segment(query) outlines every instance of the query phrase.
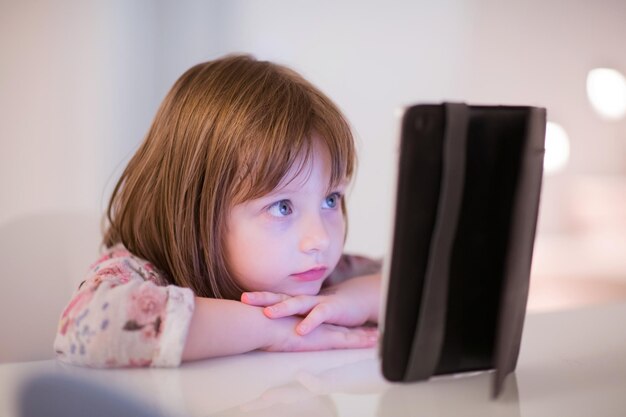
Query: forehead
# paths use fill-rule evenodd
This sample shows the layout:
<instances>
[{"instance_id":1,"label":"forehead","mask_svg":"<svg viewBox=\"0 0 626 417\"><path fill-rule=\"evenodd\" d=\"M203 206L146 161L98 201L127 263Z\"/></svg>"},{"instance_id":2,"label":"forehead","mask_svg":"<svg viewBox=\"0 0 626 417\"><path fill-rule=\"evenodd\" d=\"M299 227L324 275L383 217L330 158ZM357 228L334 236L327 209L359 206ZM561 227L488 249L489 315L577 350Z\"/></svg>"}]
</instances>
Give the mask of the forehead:
<instances>
[{"instance_id":1,"label":"forehead","mask_svg":"<svg viewBox=\"0 0 626 417\"><path fill-rule=\"evenodd\" d=\"M348 184L352 171L352 154L350 146L342 147L336 137L331 137L329 141L322 135L314 133L312 135L292 141L287 140L283 137L274 141L268 140L273 146L250 147L245 153L245 157L238 174L239 179L232 189L232 195L231 204L238 204L282 191L292 190L304 185L316 167L320 168L315 172L322 172L324 176L324 185L328 191L344 183Z\"/></svg>"},{"instance_id":2,"label":"forehead","mask_svg":"<svg viewBox=\"0 0 626 417\"><path fill-rule=\"evenodd\" d=\"M331 182L332 174L332 162L329 150L324 142L318 138L314 138L308 150L302 150L292 164L285 173L282 178L273 191L296 191L309 181L312 175L318 177L317 180L322 180L326 183L328 188L338 185ZM342 178L341 182L346 180Z\"/></svg>"}]
</instances>

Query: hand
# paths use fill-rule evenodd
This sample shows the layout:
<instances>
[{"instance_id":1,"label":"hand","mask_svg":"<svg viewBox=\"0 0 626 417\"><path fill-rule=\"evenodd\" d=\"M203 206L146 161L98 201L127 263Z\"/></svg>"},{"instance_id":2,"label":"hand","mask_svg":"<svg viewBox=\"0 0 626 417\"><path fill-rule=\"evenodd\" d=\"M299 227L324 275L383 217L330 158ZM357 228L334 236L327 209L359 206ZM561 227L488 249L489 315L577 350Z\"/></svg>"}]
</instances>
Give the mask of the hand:
<instances>
[{"instance_id":1,"label":"hand","mask_svg":"<svg viewBox=\"0 0 626 417\"><path fill-rule=\"evenodd\" d=\"M264 307L263 311L266 316L273 319L284 318L291 316L305 316L296 327L296 332L300 335L307 335L321 324L326 323L351 327L361 325L367 322L367 314L364 308L359 308L358 304L333 292L325 293L315 296L303 295L291 297L287 295L268 292L256 292L242 294L242 302L252 305Z\"/></svg>"},{"instance_id":2,"label":"hand","mask_svg":"<svg viewBox=\"0 0 626 417\"><path fill-rule=\"evenodd\" d=\"M286 317L276 320L272 320L267 330L270 340L269 344L261 349L267 351L306 351L336 349L367 348L375 346L378 340L378 330L375 328L348 328L325 323L318 326L307 334L303 335L297 333L293 330L299 320L294 317Z\"/></svg>"},{"instance_id":3,"label":"hand","mask_svg":"<svg viewBox=\"0 0 626 417\"><path fill-rule=\"evenodd\" d=\"M351 279L322 291L319 295L312 296L306 295L293 296L269 292L250 292L242 294L241 301L246 304L263 307L265 316L273 319L291 316L307 316L295 327L299 335L306 335L323 323L329 323L344 326L358 326L370 321L378 322L378 311L380 287L380 275L376 274Z\"/></svg>"}]
</instances>

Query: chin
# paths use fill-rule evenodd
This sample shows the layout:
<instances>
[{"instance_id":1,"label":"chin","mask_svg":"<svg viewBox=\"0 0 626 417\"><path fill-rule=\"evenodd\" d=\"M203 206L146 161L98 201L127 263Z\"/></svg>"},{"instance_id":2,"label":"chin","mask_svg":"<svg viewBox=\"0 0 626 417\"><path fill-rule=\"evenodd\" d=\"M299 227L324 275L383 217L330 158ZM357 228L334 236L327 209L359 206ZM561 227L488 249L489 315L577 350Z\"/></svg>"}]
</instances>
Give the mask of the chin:
<instances>
[{"instance_id":1,"label":"chin","mask_svg":"<svg viewBox=\"0 0 626 417\"><path fill-rule=\"evenodd\" d=\"M308 283L308 285L301 285L296 288L290 289L286 294L291 296L306 295L315 296L313 295L318 295L322 287L323 281Z\"/></svg>"}]
</instances>

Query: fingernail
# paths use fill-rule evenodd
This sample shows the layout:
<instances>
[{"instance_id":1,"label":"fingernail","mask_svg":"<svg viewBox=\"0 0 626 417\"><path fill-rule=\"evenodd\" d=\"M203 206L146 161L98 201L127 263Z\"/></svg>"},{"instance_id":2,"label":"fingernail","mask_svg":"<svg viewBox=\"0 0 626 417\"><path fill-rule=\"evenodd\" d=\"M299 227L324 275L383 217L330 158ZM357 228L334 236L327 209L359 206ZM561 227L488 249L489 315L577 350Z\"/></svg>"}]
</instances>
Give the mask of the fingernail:
<instances>
[{"instance_id":1,"label":"fingernail","mask_svg":"<svg viewBox=\"0 0 626 417\"><path fill-rule=\"evenodd\" d=\"M299 325L298 328L298 333L302 334L306 334L306 333L308 330L309 329L308 326L304 325Z\"/></svg>"}]
</instances>

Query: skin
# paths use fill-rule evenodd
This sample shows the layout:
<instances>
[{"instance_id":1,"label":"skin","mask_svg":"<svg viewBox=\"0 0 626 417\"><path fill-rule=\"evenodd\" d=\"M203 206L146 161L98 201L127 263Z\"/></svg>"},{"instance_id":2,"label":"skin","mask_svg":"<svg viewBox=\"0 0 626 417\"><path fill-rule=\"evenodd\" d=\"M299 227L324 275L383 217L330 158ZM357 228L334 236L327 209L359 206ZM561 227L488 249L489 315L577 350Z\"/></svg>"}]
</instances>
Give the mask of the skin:
<instances>
[{"instance_id":1,"label":"skin","mask_svg":"<svg viewBox=\"0 0 626 417\"><path fill-rule=\"evenodd\" d=\"M267 195L235 206L230 213L227 226L226 249L230 265L239 284L248 290L242 296L241 302L197 297L183 355L183 361L240 353L258 349L272 351L292 351L371 347L376 345L378 333L375 328L360 326L366 323L378 321L380 275L372 275L353 278L333 287L329 287L320 292L324 281L334 269L342 254L345 232L345 222L340 202L346 187L345 183L329 190L330 174L330 159L327 151L318 139L314 143L312 159L299 171L300 163L296 163L276 189Z\"/></svg>"}]
</instances>

